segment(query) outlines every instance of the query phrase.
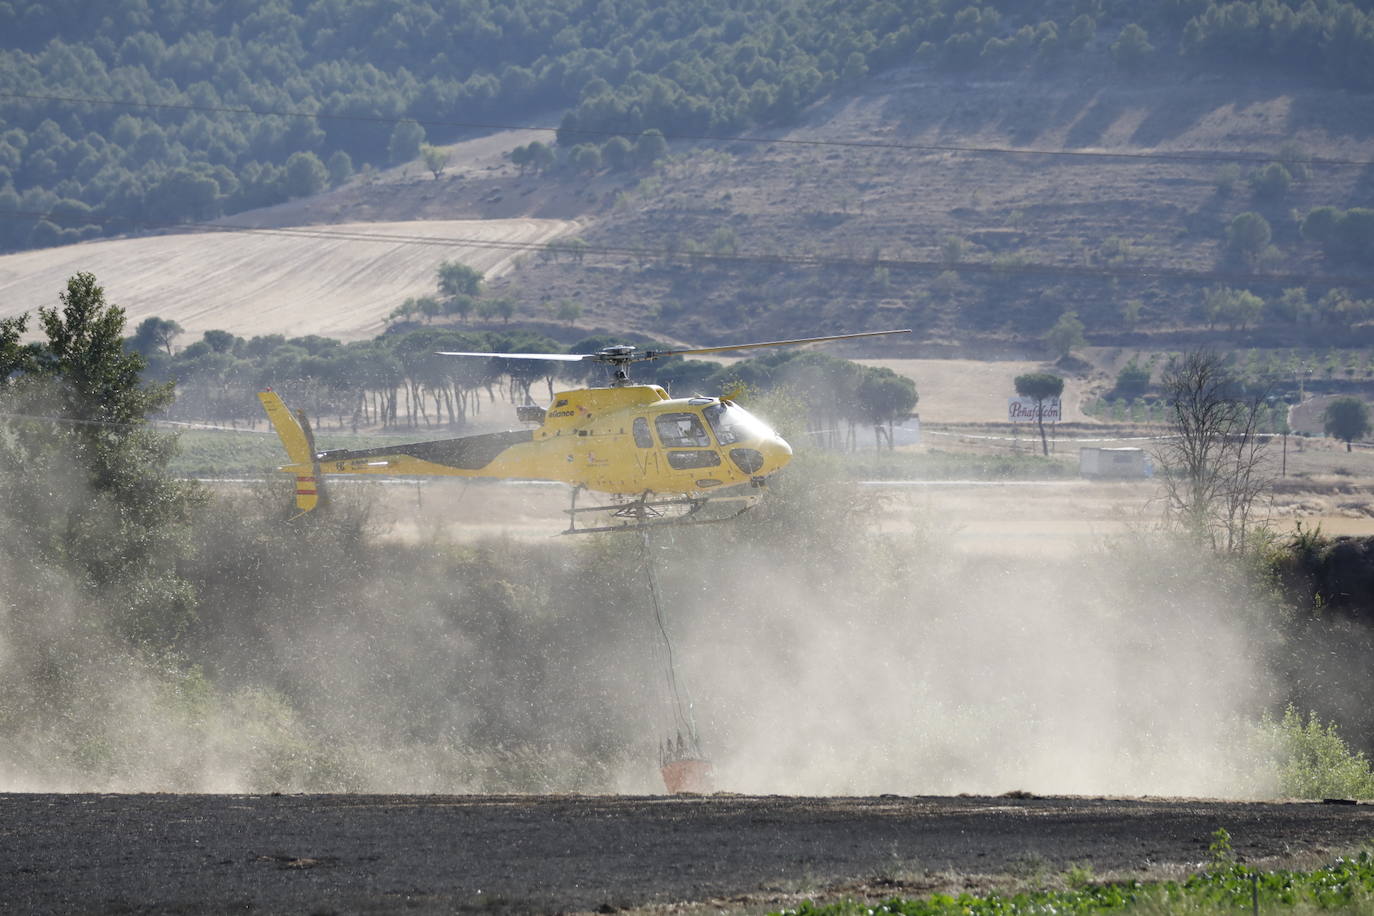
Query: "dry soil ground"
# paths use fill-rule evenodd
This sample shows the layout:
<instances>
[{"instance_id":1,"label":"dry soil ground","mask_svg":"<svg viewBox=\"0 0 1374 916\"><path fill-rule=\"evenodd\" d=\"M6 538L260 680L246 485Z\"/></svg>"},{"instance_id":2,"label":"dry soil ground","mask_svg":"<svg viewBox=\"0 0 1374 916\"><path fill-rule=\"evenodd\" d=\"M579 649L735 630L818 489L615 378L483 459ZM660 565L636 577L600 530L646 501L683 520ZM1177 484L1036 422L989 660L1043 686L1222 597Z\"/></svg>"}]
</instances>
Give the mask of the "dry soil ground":
<instances>
[{"instance_id":1,"label":"dry soil ground","mask_svg":"<svg viewBox=\"0 0 1374 916\"><path fill-rule=\"evenodd\" d=\"M944 481L884 485L880 524L889 532L931 527L958 550L985 555L1065 557L1100 549L1105 539L1149 529L1160 524L1163 496L1155 482L1100 482L1073 480L1016 482ZM464 540L476 537L551 537L566 527L567 488L561 485L454 480L401 483L344 484L334 491L344 498L367 487L376 506L375 518L388 527L389 536L404 540ZM1298 522L1331 535L1374 535L1369 482L1300 482L1292 492L1277 494L1269 521L1278 532L1292 531Z\"/></svg>"},{"instance_id":2,"label":"dry soil ground","mask_svg":"<svg viewBox=\"0 0 1374 916\"><path fill-rule=\"evenodd\" d=\"M1177 875L1207 861L1210 836L1218 827L1230 831L1237 852L1251 862L1275 864L1330 855L1374 838L1374 806L1068 798L941 798L635 797L0 795L0 911L20 913L125 912L380 912L759 911L794 904L808 896L883 897L1053 882L1072 863L1089 865L1096 875Z\"/></svg>"}]
</instances>

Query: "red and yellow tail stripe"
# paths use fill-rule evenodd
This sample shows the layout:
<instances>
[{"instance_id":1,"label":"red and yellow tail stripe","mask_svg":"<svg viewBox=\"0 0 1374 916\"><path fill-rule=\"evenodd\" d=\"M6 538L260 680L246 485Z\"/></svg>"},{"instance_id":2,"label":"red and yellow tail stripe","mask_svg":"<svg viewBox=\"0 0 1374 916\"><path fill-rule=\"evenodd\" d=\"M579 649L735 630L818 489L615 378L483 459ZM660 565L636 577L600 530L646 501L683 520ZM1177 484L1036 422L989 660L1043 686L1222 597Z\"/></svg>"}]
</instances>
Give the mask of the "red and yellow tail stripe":
<instances>
[{"instance_id":1,"label":"red and yellow tail stripe","mask_svg":"<svg viewBox=\"0 0 1374 916\"><path fill-rule=\"evenodd\" d=\"M319 500L319 467L315 459L308 434L277 394L270 390L260 392L258 396L287 452L292 463L279 469L296 476L296 506L302 512L308 512L316 508Z\"/></svg>"}]
</instances>

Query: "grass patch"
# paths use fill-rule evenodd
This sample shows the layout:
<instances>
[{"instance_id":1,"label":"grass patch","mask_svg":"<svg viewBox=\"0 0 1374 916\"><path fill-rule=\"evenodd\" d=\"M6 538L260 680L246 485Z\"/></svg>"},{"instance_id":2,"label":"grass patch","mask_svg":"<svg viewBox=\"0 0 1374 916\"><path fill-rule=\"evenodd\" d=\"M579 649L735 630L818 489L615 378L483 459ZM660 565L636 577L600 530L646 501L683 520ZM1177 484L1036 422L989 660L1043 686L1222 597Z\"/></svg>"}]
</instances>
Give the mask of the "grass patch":
<instances>
[{"instance_id":1,"label":"grass patch","mask_svg":"<svg viewBox=\"0 0 1374 916\"><path fill-rule=\"evenodd\" d=\"M226 477L259 476L270 473L289 460L279 439L272 431L188 430L178 430L179 453L170 464L171 474L183 477ZM319 448L369 448L427 438L423 433L406 437L394 437L330 432L319 436ZM437 435L428 438L441 438Z\"/></svg>"},{"instance_id":2,"label":"grass patch","mask_svg":"<svg viewBox=\"0 0 1374 916\"><path fill-rule=\"evenodd\" d=\"M883 913L907 916L1016 916L1020 914L1090 914L1098 912L1220 914L1261 911L1335 911L1362 914L1374 913L1374 855L1366 851L1311 871L1265 871L1221 860L1210 869L1181 882L1146 883L1135 881L1089 884L1064 890L1046 890L1006 895L939 894L920 900L892 898L880 904L845 901L820 906L809 902L782 912L785 916L853 916Z\"/></svg>"}]
</instances>

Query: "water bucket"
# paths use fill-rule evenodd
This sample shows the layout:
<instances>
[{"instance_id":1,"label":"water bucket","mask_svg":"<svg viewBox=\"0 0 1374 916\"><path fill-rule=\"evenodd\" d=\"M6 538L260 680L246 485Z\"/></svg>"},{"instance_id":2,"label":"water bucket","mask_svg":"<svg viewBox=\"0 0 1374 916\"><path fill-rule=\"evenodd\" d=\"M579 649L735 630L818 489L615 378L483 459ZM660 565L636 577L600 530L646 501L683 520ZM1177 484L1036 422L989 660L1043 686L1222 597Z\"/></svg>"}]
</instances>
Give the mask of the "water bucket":
<instances>
[{"instance_id":1,"label":"water bucket","mask_svg":"<svg viewBox=\"0 0 1374 916\"><path fill-rule=\"evenodd\" d=\"M669 794L703 794L713 792L712 777L712 768L710 762L702 759L683 759L667 762L661 768L661 774L666 788Z\"/></svg>"}]
</instances>

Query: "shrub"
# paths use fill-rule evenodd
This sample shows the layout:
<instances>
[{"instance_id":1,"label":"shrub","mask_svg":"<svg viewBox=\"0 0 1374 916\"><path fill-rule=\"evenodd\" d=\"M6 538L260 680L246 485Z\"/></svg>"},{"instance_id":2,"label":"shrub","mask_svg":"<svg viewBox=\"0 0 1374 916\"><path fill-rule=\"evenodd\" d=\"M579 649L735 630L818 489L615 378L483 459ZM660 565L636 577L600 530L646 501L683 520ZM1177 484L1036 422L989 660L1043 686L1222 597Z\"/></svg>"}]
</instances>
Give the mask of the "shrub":
<instances>
[{"instance_id":1,"label":"shrub","mask_svg":"<svg viewBox=\"0 0 1374 916\"><path fill-rule=\"evenodd\" d=\"M1276 202L1286 196L1292 184L1292 177L1288 170L1280 163L1272 162L1267 165L1254 171L1250 177L1251 188L1256 199L1268 202Z\"/></svg>"},{"instance_id":2,"label":"shrub","mask_svg":"<svg viewBox=\"0 0 1374 916\"><path fill-rule=\"evenodd\" d=\"M1141 366L1134 357L1117 375L1114 392L1115 397L1134 399L1143 395L1148 388L1150 383L1151 373L1149 367Z\"/></svg>"},{"instance_id":3,"label":"shrub","mask_svg":"<svg viewBox=\"0 0 1374 916\"><path fill-rule=\"evenodd\" d=\"M1305 720L1291 704L1279 721L1266 714L1258 726L1257 735L1268 764L1276 773L1278 794L1283 797L1315 799L1330 797L1353 798L1374 798L1374 774L1363 752L1352 752L1333 723L1322 723L1314 712Z\"/></svg>"},{"instance_id":4,"label":"shrub","mask_svg":"<svg viewBox=\"0 0 1374 916\"><path fill-rule=\"evenodd\" d=\"M1268 221L1258 213L1246 212L1238 215L1233 219L1227 229L1227 244L1230 251L1244 259L1251 260L1264 253L1268 246L1272 237L1272 232Z\"/></svg>"}]
</instances>

